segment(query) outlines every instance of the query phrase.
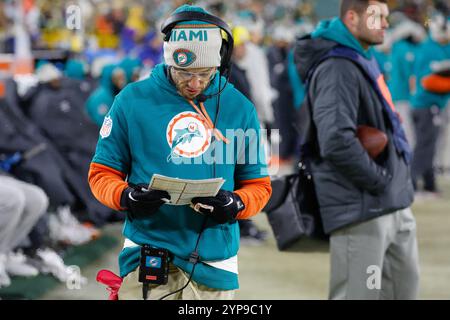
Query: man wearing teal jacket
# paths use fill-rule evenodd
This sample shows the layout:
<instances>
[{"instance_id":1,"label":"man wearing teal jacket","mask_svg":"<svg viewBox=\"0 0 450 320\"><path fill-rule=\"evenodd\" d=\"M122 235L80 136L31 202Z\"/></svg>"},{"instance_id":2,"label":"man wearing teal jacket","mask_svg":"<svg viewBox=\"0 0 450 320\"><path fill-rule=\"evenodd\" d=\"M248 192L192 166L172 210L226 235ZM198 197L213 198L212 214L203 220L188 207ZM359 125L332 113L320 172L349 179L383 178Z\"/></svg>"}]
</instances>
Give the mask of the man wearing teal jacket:
<instances>
[{"instance_id":1,"label":"man wearing teal jacket","mask_svg":"<svg viewBox=\"0 0 450 320\"><path fill-rule=\"evenodd\" d=\"M100 127L106 114L107 114L113 102L114 98L126 84L126 75L123 69L119 66L111 64L104 67L101 74L100 85L89 97L86 103L86 110L92 121Z\"/></svg>"},{"instance_id":2,"label":"man wearing teal jacket","mask_svg":"<svg viewBox=\"0 0 450 320\"><path fill-rule=\"evenodd\" d=\"M421 45L418 49L414 66L414 73L416 77L416 92L411 101L414 127L416 134L416 143L412 165L412 175L416 190L418 189L418 180L423 178L423 190L437 196L439 191L435 183L434 163L438 138L442 129L444 118L443 119L444 110L447 105L450 95L449 93L436 93L424 87L423 82L425 78L439 71L439 65L450 61L450 33L448 30L450 27L450 18L442 14L436 14L431 18L430 35Z\"/></svg>"},{"instance_id":3,"label":"man wearing teal jacket","mask_svg":"<svg viewBox=\"0 0 450 320\"><path fill-rule=\"evenodd\" d=\"M138 278L141 246L145 245L170 251L170 266L167 285L150 285L149 299L158 299L170 294L170 299L231 299L238 286L237 254L239 247L239 228L236 220L247 219L260 211L266 204L272 192L264 157L264 149L260 142L260 126L254 106L222 76L227 50L231 50L230 39L224 40L216 24L200 21L197 12L206 13L202 8L184 5L173 13L187 13L198 18L175 23L167 33L164 48L165 63L155 66L149 78L126 86L116 98L102 125L100 137L89 175L90 186L96 198L109 207L126 212L126 221L123 231L125 239L124 248L119 256L120 274L123 280L118 299L143 299L143 287ZM171 195L165 191L148 189L148 185L154 173L184 179L206 179L222 177L225 181L216 196L193 198L190 205L173 205Z\"/></svg>"},{"instance_id":4,"label":"man wearing teal jacket","mask_svg":"<svg viewBox=\"0 0 450 320\"><path fill-rule=\"evenodd\" d=\"M412 88L411 83L413 75L413 67L417 49L419 44L415 43L408 39L403 39L393 44L392 50L392 67L391 78L389 84L390 89L392 93L392 97L397 109L401 116L404 128L409 142L414 146L415 140L412 124L410 100L412 95Z\"/></svg>"}]
</instances>

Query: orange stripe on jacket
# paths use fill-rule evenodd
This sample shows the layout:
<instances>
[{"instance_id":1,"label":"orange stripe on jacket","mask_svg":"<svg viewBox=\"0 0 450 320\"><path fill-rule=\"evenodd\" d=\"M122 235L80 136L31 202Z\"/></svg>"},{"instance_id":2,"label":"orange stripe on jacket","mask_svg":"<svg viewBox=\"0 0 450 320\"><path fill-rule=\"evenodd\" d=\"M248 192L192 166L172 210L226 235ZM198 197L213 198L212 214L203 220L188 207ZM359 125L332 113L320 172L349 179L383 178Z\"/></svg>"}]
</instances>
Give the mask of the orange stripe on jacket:
<instances>
[{"instance_id":1,"label":"orange stripe on jacket","mask_svg":"<svg viewBox=\"0 0 450 320\"><path fill-rule=\"evenodd\" d=\"M238 189L233 192L237 193L245 205L245 209L238 214L236 218L239 219L247 219L255 215L261 211L267 203L272 193L272 189L271 184L270 177L261 178L248 180L238 181Z\"/></svg>"},{"instance_id":2,"label":"orange stripe on jacket","mask_svg":"<svg viewBox=\"0 0 450 320\"><path fill-rule=\"evenodd\" d=\"M96 163L91 163L88 175L88 181L92 192L96 198L98 200L103 204L114 210L123 210L120 206L120 199L123 191L128 185L126 181L124 181L126 175L123 173L107 166Z\"/></svg>"},{"instance_id":3,"label":"orange stripe on jacket","mask_svg":"<svg viewBox=\"0 0 450 320\"><path fill-rule=\"evenodd\" d=\"M389 105L391 109L395 112L396 112L395 106L393 102L392 96L388 87L386 83L383 75L380 75L377 80L377 83L382 94L385 99Z\"/></svg>"},{"instance_id":4,"label":"orange stripe on jacket","mask_svg":"<svg viewBox=\"0 0 450 320\"><path fill-rule=\"evenodd\" d=\"M424 88L429 91L434 93L443 94L450 93L450 77L446 77L437 75L434 74L423 78L421 82Z\"/></svg>"},{"instance_id":5,"label":"orange stripe on jacket","mask_svg":"<svg viewBox=\"0 0 450 320\"><path fill-rule=\"evenodd\" d=\"M123 210L120 206L120 200L123 190L127 187L127 183L123 180L126 176L124 173L101 164L91 163L88 178L89 184L94 195L101 203L115 210ZM267 203L272 193L271 183L269 177L239 181L238 189L234 192L239 195L246 208L238 214L237 219L247 219L259 213Z\"/></svg>"}]
</instances>

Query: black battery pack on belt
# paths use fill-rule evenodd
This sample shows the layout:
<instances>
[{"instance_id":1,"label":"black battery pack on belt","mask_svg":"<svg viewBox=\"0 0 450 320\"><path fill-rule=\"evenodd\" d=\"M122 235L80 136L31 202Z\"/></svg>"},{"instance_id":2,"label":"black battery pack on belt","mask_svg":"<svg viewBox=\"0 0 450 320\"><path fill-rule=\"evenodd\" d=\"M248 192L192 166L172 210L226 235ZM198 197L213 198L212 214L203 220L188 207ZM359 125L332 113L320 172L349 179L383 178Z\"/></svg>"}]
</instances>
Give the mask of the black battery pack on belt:
<instances>
[{"instance_id":1,"label":"black battery pack on belt","mask_svg":"<svg viewBox=\"0 0 450 320\"><path fill-rule=\"evenodd\" d=\"M141 247L141 256L139 272L139 282L146 284L155 284L162 285L167 284L168 280L169 268L169 251L165 249L156 248L145 245Z\"/></svg>"}]
</instances>

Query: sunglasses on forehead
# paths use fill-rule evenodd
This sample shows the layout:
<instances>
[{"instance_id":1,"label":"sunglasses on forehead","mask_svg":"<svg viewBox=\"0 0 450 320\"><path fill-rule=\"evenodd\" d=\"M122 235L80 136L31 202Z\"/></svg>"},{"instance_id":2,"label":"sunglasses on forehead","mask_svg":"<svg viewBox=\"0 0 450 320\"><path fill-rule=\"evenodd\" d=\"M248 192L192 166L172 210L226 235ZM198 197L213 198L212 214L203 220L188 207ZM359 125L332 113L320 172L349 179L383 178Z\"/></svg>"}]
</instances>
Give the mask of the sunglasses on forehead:
<instances>
[{"instance_id":1,"label":"sunglasses on forehead","mask_svg":"<svg viewBox=\"0 0 450 320\"><path fill-rule=\"evenodd\" d=\"M202 80L211 80L215 74L216 69L214 68L210 68L209 70L198 72L189 72L185 70L172 67L171 70L182 80L189 80L193 78L194 77L196 77Z\"/></svg>"}]
</instances>

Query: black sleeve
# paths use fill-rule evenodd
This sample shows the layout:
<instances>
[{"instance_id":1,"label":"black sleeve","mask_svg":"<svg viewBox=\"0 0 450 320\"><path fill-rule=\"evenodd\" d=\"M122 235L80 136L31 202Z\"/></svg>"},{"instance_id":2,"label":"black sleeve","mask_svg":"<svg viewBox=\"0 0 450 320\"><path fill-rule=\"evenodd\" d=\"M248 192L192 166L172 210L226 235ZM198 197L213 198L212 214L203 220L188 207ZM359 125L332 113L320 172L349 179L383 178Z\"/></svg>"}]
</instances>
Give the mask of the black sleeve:
<instances>
[{"instance_id":1,"label":"black sleeve","mask_svg":"<svg viewBox=\"0 0 450 320\"><path fill-rule=\"evenodd\" d=\"M375 194L381 193L385 189L389 179L386 170L375 163L362 146L356 135L358 109L364 102L360 100L360 82L363 78L358 75L359 71L352 61L341 59L329 59L321 64L316 71L311 83L310 93L313 109L313 120L317 130L317 136L321 157L328 161L332 166L351 181L358 187Z\"/></svg>"}]
</instances>

